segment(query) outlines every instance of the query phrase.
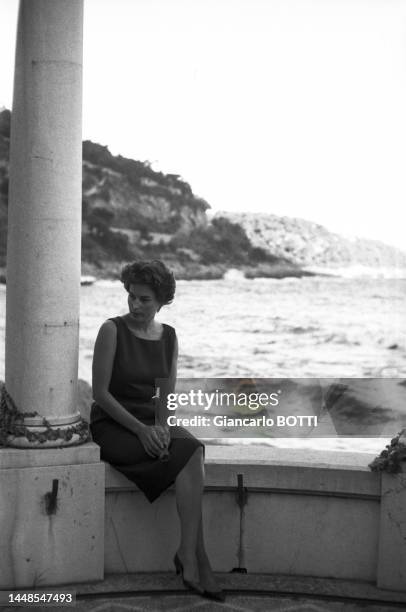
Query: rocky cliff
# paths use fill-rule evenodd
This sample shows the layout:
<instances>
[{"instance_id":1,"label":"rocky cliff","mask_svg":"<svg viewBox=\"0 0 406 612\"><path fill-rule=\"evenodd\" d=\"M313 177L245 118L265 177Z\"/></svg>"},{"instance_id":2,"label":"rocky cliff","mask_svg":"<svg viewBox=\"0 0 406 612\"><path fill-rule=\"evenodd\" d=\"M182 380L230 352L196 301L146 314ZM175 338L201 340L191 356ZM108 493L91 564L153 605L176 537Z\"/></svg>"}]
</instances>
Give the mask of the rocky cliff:
<instances>
[{"instance_id":1,"label":"rocky cliff","mask_svg":"<svg viewBox=\"0 0 406 612\"><path fill-rule=\"evenodd\" d=\"M173 268L178 278L221 278L228 268L237 267L245 271L247 275L259 273L260 268L265 274L279 276L304 274L297 265L251 244L243 229L226 218L216 218L209 221L206 210L211 207L206 201L194 194L190 186L178 175L161 173L153 170L148 163L111 155L107 148L86 140L83 144L83 223L82 250L84 271L97 276L116 275L123 262L139 257L144 258L162 258Z\"/></svg>"},{"instance_id":2,"label":"rocky cliff","mask_svg":"<svg viewBox=\"0 0 406 612\"><path fill-rule=\"evenodd\" d=\"M101 277L116 277L123 263L136 258L162 258L173 268L178 278L221 278L228 268L235 267L241 269L248 275L264 274L279 277L289 275L300 276L305 273L297 265L260 248L253 246L240 226L224 218L209 220L207 215L208 203L194 194L189 184L178 175L159 172L152 169L149 163L112 155L105 146L87 141L83 143L82 234L82 273ZM10 133L10 111L0 112L0 264L4 269L6 254L9 139Z\"/></svg>"},{"instance_id":3,"label":"rocky cliff","mask_svg":"<svg viewBox=\"0 0 406 612\"><path fill-rule=\"evenodd\" d=\"M261 248L277 257L283 257L301 266L335 268L355 265L376 268L392 268L397 267L406 268L406 253L400 250L377 241L358 238L350 239L329 231L324 227L318 224L298 218L282 217L270 214L236 213L220 212L216 216L220 218L225 218L242 227L252 245Z\"/></svg>"},{"instance_id":4,"label":"rocky cliff","mask_svg":"<svg viewBox=\"0 0 406 612\"><path fill-rule=\"evenodd\" d=\"M194 194L189 184L178 175L159 172L152 169L149 163L112 155L105 146L86 141L83 145L82 236L82 273L101 277L116 277L123 263L136 258L162 258L173 268L178 278L221 278L229 268L241 269L247 277L268 276L277 278L307 275L306 266L343 266L356 264L370 266L406 266L406 254L377 242L362 240L351 241L328 231L323 227L311 222L272 215L244 213L219 213L209 219L207 211L210 207L206 201ZM5 267L6 254L10 111L4 110L0 115L0 269Z\"/></svg>"}]
</instances>

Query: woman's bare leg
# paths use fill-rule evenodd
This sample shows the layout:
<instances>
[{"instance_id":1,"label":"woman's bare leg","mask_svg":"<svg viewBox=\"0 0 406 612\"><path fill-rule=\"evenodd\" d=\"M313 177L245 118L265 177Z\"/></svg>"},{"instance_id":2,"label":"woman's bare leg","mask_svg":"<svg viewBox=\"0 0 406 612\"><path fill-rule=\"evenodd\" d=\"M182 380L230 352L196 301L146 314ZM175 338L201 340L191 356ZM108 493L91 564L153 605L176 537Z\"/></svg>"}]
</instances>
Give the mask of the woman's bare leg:
<instances>
[{"instance_id":1,"label":"woman's bare leg","mask_svg":"<svg viewBox=\"0 0 406 612\"><path fill-rule=\"evenodd\" d=\"M220 591L221 589L215 577L205 548L203 526L202 514L200 514L200 519L196 552L200 579L200 583L204 589L213 592Z\"/></svg>"},{"instance_id":2,"label":"woman's bare leg","mask_svg":"<svg viewBox=\"0 0 406 612\"><path fill-rule=\"evenodd\" d=\"M202 497L204 484L204 475L203 450L200 446L193 454L184 468L178 475L175 482L177 508L180 520L181 530L181 539L178 554L184 568L184 578L189 581L198 584L199 582L199 569L196 552L198 547L199 531L201 516Z\"/></svg>"}]
</instances>

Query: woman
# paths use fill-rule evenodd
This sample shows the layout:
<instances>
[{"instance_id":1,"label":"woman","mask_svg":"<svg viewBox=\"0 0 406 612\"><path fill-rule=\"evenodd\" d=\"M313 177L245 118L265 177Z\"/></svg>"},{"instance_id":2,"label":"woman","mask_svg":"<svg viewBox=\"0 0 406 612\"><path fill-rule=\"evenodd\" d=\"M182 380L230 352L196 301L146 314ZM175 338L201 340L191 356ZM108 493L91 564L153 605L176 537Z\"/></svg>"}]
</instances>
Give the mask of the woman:
<instances>
[{"instance_id":1,"label":"woman","mask_svg":"<svg viewBox=\"0 0 406 612\"><path fill-rule=\"evenodd\" d=\"M177 573L181 573L185 586L205 597L223 601L224 595L217 585L205 550L201 509L204 483L204 445L182 427L164 428L156 423L154 399L157 379L167 379L161 402L165 400L166 394L173 391L175 385L178 347L174 328L155 320L156 312L174 299L175 281L173 275L160 260L135 262L124 267L120 277L128 294L129 313L108 320L101 326L95 344L93 362L93 403L91 413L91 430L94 441L101 447L101 457L137 484L151 503L174 482L182 537L174 561Z\"/></svg>"}]
</instances>

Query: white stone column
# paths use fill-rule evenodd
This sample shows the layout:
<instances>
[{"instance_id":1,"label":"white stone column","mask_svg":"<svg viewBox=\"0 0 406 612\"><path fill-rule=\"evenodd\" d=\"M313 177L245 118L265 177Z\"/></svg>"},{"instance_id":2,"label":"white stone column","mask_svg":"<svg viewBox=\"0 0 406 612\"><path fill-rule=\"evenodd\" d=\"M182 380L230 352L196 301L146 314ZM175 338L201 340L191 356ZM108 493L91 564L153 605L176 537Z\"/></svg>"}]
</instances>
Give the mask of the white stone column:
<instances>
[{"instance_id":1,"label":"white stone column","mask_svg":"<svg viewBox=\"0 0 406 612\"><path fill-rule=\"evenodd\" d=\"M7 263L6 352L6 388L21 412L37 412L56 428L62 426L69 427L80 420L76 407L79 319L82 144L81 116L82 112L82 52L83 0L21 0L18 27L11 131ZM24 421L35 431L41 431L42 418ZM15 445L31 446L25 438L14 440ZM78 442L76 436L69 443ZM60 445L61 439L53 444Z\"/></svg>"},{"instance_id":2,"label":"white stone column","mask_svg":"<svg viewBox=\"0 0 406 612\"><path fill-rule=\"evenodd\" d=\"M16 55L14 99L12 112L7 272L6 357L6 386L12 400L21 412L36 412L42 416L23 421L28 426L28 437L10 436L5 447L0 448L0 589L35 588L102 579L104 570L104 466L100 461L100 448L91 442L75 445L82 440L76 433L69 441L63 438L67 430L81 424L76 405L79 314L81 211L81 124L83 0L21 0ZM45 440L30 438L45 430Z\"/></svg>"}]
</instances>

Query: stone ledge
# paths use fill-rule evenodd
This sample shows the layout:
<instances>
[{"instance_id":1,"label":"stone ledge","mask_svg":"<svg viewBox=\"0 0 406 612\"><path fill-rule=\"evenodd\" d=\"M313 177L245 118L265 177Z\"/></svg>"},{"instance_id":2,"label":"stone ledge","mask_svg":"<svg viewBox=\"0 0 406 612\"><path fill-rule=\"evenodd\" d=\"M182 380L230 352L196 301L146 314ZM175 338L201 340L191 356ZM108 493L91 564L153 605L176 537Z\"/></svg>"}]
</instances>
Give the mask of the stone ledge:
<instances>
[{"instance_id":1,"label":"stone ledge","mask_svg":"<svg viewBox=\"0 0 406 612\"><path fill-rule=\"evenodd\" d=\"M100 447L92 442L88 442L77 446L58 448L10 448L8 447L0 449L0 469L7 469L41 467L53 466L100 463Z\"/></svg>"},{"instance_id":2,"label":"stone ledge","mask_svg":"<svg viewBox=\"0 0 406 612\"><path fill-rule=\"evenodd\" d=\"M256 458L252 459L252 447L246 446L228 446L206 445L206 490L235 490L237 486L237 474L243 474L243 486L255 491L274 492L307 495L324 495L380 500L381 476L369 470L368 465L373 459L373 455L340 452L310 451L299 449L292 450L261 447L260 453L255 447ZM123 475L106 463L106 492L137 491L137 487Z\"/></svg>"},{"instance_id":3,"label":"stone ledge","mask_svg":"<svg viewBox=\"0 0 406 612\"><path fill-rule=\"evenodd\" d=\"M329 578L318 578L303 576L295 576L264 574L241 574L219 573L217 575L222 586L226 591L237 592L243 592L282 593L355 599L360 599L364 601L406 603L406 593L379 589L369 582L361 582L350 580L340 580ZM143 592L180 591L184 589L180 579L173 574L158 573L117 574L107 574L103 581L91 583L72 584L65 587L75 589L78 595L88 595L114 593Z\"/></svg>"}]
</instances>

